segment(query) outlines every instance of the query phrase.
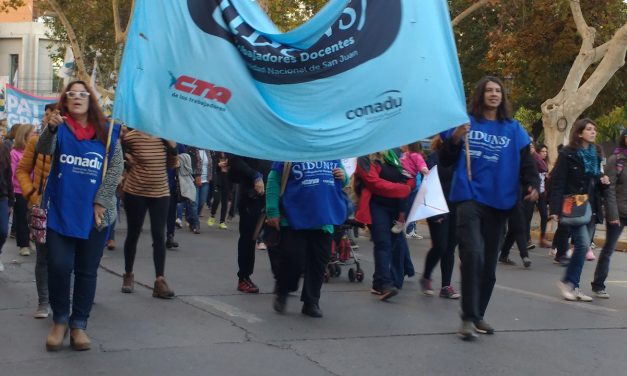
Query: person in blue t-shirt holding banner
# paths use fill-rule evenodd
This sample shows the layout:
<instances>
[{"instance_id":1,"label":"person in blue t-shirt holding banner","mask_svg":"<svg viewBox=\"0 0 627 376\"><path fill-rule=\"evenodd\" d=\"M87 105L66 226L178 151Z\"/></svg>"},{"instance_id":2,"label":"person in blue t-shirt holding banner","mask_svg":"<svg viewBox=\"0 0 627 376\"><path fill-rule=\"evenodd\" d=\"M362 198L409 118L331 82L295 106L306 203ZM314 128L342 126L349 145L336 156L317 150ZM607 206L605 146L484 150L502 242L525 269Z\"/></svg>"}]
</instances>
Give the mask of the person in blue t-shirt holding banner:
<instances>
[{"instance_id":1,"label":"person in blue t-shirt holding banner","mask_svg":"<svg viewBox=\"0 0 627 376\"><path fill-rule=\"evenodd\" d=\"M334 226L344 223L347 218L347 202L342 188L349 182L340 159L316 162L295 162L291 163L275 162L269 174L266 192L266 225L280 231L278 273L273 308L279 313L284 313L288 293L296 289L301 275L304 270L304 279L301 297L303 304L301 313L311 317L323 317L319 305L320 293L327 264L330 259ZM283 180L284 173L290 174Z\"/></svg>"},{"instance_id":2,"label":"person in blue t-shirt holding banner","mask_svg":"<svg viewBox=\"0 0 627 376\"><path fill-rule=\"evenodd\" d=\"M530 152L530 140L527 133L517 121L512 119L508 101L501 82L497 77L486 76L477 83L469 107L470 123L443 133L444 143L439 162L445 166L454 165L455 170L449 200L456 204L457 225L462 277L462 324L459 333L463 340L471 340L477 337L476 332L493 335L494 329L483 319L496 281L495 273L499 248L507 216L518 200L521 183L526 191L525 200L536 201L538 197L539 179L533 158Z\"/></svg>"}]
</instances>

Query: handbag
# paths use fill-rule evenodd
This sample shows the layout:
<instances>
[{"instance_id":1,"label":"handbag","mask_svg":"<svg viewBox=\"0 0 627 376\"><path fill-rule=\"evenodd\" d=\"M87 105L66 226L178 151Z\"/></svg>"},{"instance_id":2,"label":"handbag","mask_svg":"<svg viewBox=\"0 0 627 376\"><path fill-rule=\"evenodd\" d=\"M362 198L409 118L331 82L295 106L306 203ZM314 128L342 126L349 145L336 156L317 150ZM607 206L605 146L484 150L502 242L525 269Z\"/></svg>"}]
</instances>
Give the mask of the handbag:
<instances>
[{"instance_id":1,"label":"handbag","mask_svg":"<svg viewBox=\"0 0 627 376\"><path fill-rule=\"evenodd\" d=\"M268 226L264 226L267 217L264 209L264 212L260 216L257 222L255 230L253 233L253 240L256 241L263 227L264 228L262 239L267 247L274 247L278 245L280 241L280 230L273 227ZM281 180L279 198L282 196L285 190L291 167L291 162L285 162L284 165Z\"/></svg>"},{"instance_id":2,"label":"handbag","mask_svg":"<svg viewBox=\"0 0 627 376\"><path fill-rule=\"evenodd\" d=\"M560 223L571 226L579 226L587 224L591 221L592 213L591 206L587 194L572 194L564 197L560 218Z\"/></svg>"}]
</instances>

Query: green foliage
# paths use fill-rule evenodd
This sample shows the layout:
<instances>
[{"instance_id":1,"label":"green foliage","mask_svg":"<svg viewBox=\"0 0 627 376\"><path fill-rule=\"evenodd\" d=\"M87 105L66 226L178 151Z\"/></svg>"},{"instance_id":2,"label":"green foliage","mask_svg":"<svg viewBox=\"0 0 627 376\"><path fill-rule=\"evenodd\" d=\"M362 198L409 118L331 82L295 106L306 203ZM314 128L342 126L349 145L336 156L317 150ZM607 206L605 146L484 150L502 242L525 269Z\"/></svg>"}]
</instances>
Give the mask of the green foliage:
<instances>
[{"instance_id":1,"label":"green foliage","mask_svg":"<svg viewBox=\"0 0 627 376\"><path fill-rule=\"evenodd\" d=\"M73 27L82 51L88 73L90 73L97 53L102 53L98 58L99 73L97 82L105 87L109 87L112 83L110 75L114 70L116 53L118 49L115 39L112 4L112 0L56 0ZM45 17L45 23L50 29L48 37L64 46L68 40L66 31L58 17ZM130 14L131 0L119 0L121 21L124 28ZM65 52L65 48L50 50L51 58L62 60ZM41 4L42 10L53 11L45 0Z\"/></svg>"},{"instance_id":2,"label":"green foliage","mask_svg":"<svg viewBox=\"0 0 627 376\"><path fill-rule=\"evenodd\" d=\"M513 88L510 98L515 109L520 106L537 110L545 100L554 96L559 92L581 47L581 38L577 33L567 0L502 0L479 9L455 28L460 61L467 93L482 76L489 74L503 77L509 75L514 76ZM627 4L622 0L593 0L581 2L583 14L589 26L597 28L597 46L610 39L618 28L627 22ZM627 69L622 69L617 72L597 98L594 104L588 111L590 116L599 116L627 102ZM449 0L450 13L455 16L472 4L475 0ZM584 80L593 72L594 66L587 73Z\"/></svg>"},{"instance_id":3,"label":"green foliage","mask_svg":"<svg viewBox=\"0 0 627 376\"><path fill-rule=\"evenodd\" d=\"M300 25L306 21L319 11L327 2L329 0L268 0L268 14L275 24L283 31L288 31Z\"/></svg>"},{"instance_id":4,"label":"green foliage","mask_svg":"<svg viewBox=\"0 0 627 376\"><path fill-rule=\"evenodd\" d=\"M25 2L22 0L3 0L1 1L0 2L0 12L4 12L7 13L12 10L16 9L21 6L25 5Z\"/></svg>"},{"instance_id":5,"label":"green foliage","mask_svg":"<svg viewBox=\"0 0 627 376\"><path fill-rule=\"evenodd\" d=\"M533 124L542 118L542 112L532 110L522 106L515 112L514 118L520 122L528 133L533 134Z\"/></svg>"},{"instance_id":6,"label":"green foliage","mask_svg":"<svg viewBox=\"0 0 627 376\"><path fill-rule=\"evenodd\" d=\"M627 127L627 106L623 105L622 107L617 107L615 108L607 114L602 116L597 119L598 130L597 141L600 142L616 142L618 139L623 128Z\"/></svg>"}]
</instances>

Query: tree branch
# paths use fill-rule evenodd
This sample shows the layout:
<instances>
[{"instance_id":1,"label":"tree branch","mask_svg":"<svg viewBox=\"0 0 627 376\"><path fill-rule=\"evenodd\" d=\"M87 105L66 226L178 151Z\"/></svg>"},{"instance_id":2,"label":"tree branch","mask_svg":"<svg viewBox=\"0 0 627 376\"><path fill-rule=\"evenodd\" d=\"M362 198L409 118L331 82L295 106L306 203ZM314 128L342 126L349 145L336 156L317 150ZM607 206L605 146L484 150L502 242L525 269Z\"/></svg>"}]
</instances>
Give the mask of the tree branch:
<instances>
[{"instance_id":1,"label":"tree branch","mask_svg":"<svg viewBox=\"0 0 627 376\"><path fill-rule=\"evenodd\" d=\"M619 69L625 65L625 60L627 53L627 23L625 23L614 35L610 41L604 44L606 52L603 58L592 74L588 79L580 88L577 97L582 99L576 103L578 109L582 112L592 104L600 92Z\"/></svg>"},{"instance_id":2,"label":"tree branch","mask_svg":"<svg viewBox=\"0 0 627 376\"><path fill-rule=\"evenodd\" d=\"M78 78L87 82L89 81L89 76L86 69L82 52L75 33L73 28L62 9L56 0L46 0L53 9L65 29L71 46L74 54L75 61L78 71Z\"/></svg>"},{"instance_id":3,"label":"tree branch","mask_svg":"<svg viewBox=\"0 0 627 376\"><path fill-rule=\"evenodd\" d=\"M480 0L475 3L466 9L458 15L452 20L451 24L454 28L456 26L471 14L477 10L481 8L491 2L493 0Z\"/></svg>"},{"instance_id":4,"label":"tree branch","mask_svg":"<svg viewBox=\"0 0 627 376\"><path fill-rule=\"evenodd\" d=\"M582 37L582 44L579 53L574 62L571 68L562 89L569 93L575 93L578 89L585 73L589 66L596 60L594 47L594 42L596 33L595 29L588 26L582 13L579 0L570 0L570 6L572 15L578 31Z\"/></svg>"}]
</instances>

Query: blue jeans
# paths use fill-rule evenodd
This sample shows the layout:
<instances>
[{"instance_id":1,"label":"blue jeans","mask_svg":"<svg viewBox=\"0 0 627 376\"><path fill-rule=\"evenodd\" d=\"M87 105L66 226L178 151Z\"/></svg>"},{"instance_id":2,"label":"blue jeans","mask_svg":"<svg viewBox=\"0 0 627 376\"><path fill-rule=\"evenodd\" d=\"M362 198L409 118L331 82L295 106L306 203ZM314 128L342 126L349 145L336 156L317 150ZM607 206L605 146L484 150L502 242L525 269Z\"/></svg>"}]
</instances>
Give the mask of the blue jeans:
<instances>
[{"instance_id":1,"label":"blue jeans","mask_svg":"<svg viewBox=\"0 0 627 376\"><path fill-rule=\"evenodd\" d=\"M565 275L562 281L570 283L577 289L579 286L581 274L585 260L585 256L587 252L588 248L591 244L591 235L594 228L594 224L586 224L588 225L574 226L569 226L574 248L573 254L568 265Z\"/></svg>"},{"instance_id":2,"label":"blue jeans","mask_svg":"<svg viewBox=\"0 0 627 376\"><path fill-rule=\"evenodd\" d=\"M7 239L9 228L9 216L8 199L0 199L0 253L2 253L2 248Z\"/></svg>"},{"instance_id":3,"label":"blue jeans","mask_svg":"<svg viewBox=\"0 0 627 376\"><path fill-rule=\"evenodd\" d=\"M397 219L399 211L397 207L390 207L370 201L370 209L372 221L370 228L372 240L374 244L374 256L375 270L373 276L373 288L383 290L392 287L394 283L392 272L393 264L393 246L396 242L398 237L404 237L404 234L395 234L390 231L393 225L393 221ZM395 277L399 274L398 270L395 270Z\"/></svg>"},{"instance_id":4,"label":"blue jeans","mask_svg":"<svg viewBox=\"0 0 627 376\"><path fill-rule=\"evenodd\" d=\"M53 321L57 324L69 324L70 328L86 329L95 294L98 269L109 230L107 227L101 231L92 230L87 240L64 236L48 228L46 243L48 250L48 283L50 304L53 312ZM74 271L74 284L72 302L72 311L70 316L70 279Z\"/></svg>"},{"instance_id":5,"label":"blue jeans","mask_svg":"<svg viewBox=\"0 0 627 376\"><path fill-rule=\"evenodd\" d=\"M205 204L206 204L209 193L209 190L210 186L209 182L203 182L200 187L197 187L197 197L196 201L197 205L197 214L200 215Z\"/></svg>"},{"instance_id":6,"label":"blue jeans","mask_svg":"<svg viewBox=\"0 0 627 376\"><path fill-rule=\"evenodd\" d=\"M392 253L391 278L394 286L400 289L402 288L405 276L412 277L415 275L415 271L409 250L406 237L401 233L400 236L396 236L396 239L393 244Z\"/></svg>"},{"instance_id":7,"label":"blue jeans","mask_svg":"<svg viewBox=\"0 0 627 376\"><path fill-rule=\"evenodd\" d=\"M199 227L199 221L197 203L194 201L187 199L186 198L185 203L186 218L192 229L198 229Z\"/></svg>"},{"instance_id":8,"label":"blue jeans","mask_svg":"<svg viewBox=\"0 0 627 376\"><path fill-rule=\"evenodd\" d=\"M608 275L609 271L610 258L616 247L616 245L624 228L627 224L627 218L620 218L620 224L615 225L606 223L606 241L604 246L601 251L598 260L594 275L594 281L591 283L593 291L598 291L606 289L604 283Z\"/></svg>"}]
</instances>

